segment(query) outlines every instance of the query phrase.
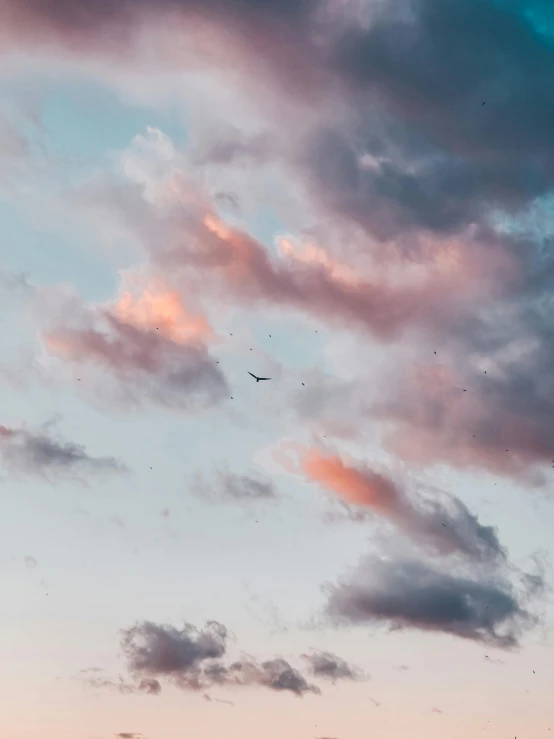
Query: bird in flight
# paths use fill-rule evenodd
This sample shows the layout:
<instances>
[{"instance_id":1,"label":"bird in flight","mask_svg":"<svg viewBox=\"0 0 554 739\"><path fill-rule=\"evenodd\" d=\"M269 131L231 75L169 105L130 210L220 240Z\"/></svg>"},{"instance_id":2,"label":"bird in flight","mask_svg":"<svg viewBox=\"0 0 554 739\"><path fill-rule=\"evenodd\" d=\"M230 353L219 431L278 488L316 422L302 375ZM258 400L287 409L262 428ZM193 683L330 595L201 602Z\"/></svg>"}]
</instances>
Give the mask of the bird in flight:
<instances>
[{"instance_id":1,"label":"bird in flight","mask_svg":"<svg viewBox=\"0 0 554 739\"><path fill-rule=\"evenodd\" d=\"M248 374L252 376L256 381L257 382L266 380L270 380L272 378L263 377L259 377L255 375L248 371Z\"/></svg>"}]
</instances>

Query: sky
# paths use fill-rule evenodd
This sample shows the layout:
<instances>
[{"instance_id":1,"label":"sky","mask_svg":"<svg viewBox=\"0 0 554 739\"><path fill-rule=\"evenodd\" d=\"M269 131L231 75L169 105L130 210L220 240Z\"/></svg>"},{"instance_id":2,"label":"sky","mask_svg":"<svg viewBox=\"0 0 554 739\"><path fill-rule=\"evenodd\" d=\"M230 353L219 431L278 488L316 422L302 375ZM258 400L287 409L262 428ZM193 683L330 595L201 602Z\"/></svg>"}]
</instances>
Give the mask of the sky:
<instances>
[{"instance_id":1,"label":"sky","mask_svg":"<svg viewBox=\"0 0 554 739\"><path fill-rule=\"evenodd\" d=\"M551 736L554 669L552 574L554 446L554 143L554 19L549 2L508 0L0 0L0 429L1 735L15 739L259 739L453 739Z\"/></svg>"}]
</instances>

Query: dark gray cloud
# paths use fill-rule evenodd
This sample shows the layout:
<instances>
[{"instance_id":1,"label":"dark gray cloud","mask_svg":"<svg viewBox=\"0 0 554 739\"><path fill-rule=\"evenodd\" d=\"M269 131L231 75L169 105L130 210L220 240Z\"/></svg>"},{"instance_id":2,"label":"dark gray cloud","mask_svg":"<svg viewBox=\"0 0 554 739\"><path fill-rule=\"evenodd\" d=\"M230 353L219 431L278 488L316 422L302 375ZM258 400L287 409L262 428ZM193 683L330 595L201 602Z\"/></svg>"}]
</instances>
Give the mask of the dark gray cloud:
<instances>
[{"instance_id":1,"label":"dark gray cloud","mask_svg":"<svg viewBox=\"0 0 554 739\"><path fill-rule=\"evenodd\" d=\"M84 446L70 442L65 442L55 438L46 431L33 431L26 428L11 428L0 425L0 456L5 466L16 473L42 475L55 474L119 473L127 471L125 466L113 457L93 457L88 454Z\"/></svg>"},{"instance_id":2,"label":"dark gray cloud","mask_svg":"<svg viewBox=\"0 0 554 739\"><path fill-rule=\"evenodd\" d=\"M150 622L144 622L131 628L123 633L122 648L128 662L131 673L144 673L169 675L185 672L195 668L204 661L223 657L226 651L227 631L223 625L216 622L209 622L204 630L200 630L188 623L180 630L170 626L157 624Z\"/></svg>"},{"instance_id":3,"label":"dark gray cloud","mask_svg":"<svg viewBox=\"0 0 554 739\"><path fill-rule=\"evenodd\" d=\"M522 604L523 597L505 579L495 576L477 578L445 572L413 559L391 559L367 557L348 579L331 588L327 605L327 614L335 623L364 624L380 622L394 629L410 628L443 633L504 648L515 647L524 629L534 624L535 620Z\"/></svg>"},{"instance_id":4,"label":"dark gray cloud","mask_svg":"<svg viewBox=\"0 0 554 739\"><path fill-rule=\"evenodd\" d=\"M505 552L498 538L495 527L483 525L475 515L456 497L444 494L440 497L421 496L416 499L406 499L405 509L400 512L400 524L414 539L427 548L443 553L459 552L475 559L483 561L504 560Z\"/></svg>"},{"instance_id":5,"label":"dark gray cloud","mask_svg":"<svg viewBox=\"0 0 554 739\"><path fill-rule=\"evenodd\" d=\"M331 67L340 77L358 114L356 126L345 130L331 129L314 142L313 164L330 203L383 238L417 226L446 232L483 218L492 205L516 209L552 187L554 149L549 134L554 98L549 79L554 63L554 51L544 34L539 32L521 6L490 0L477 1L449 0L438 5L431 0L418 0L408 5L396 2L381 3L373 8L371 22L365 27L351 23L332 40ZM360 154L366 152L379 159L379 165L369 171L360 164Z\"/></svg>"},{"instance_id":6,"label":"dark gray cloud","mask_svg":"<svg viewBox=\"0 0 554 739\"><path fill-rule=\"evenodd\" d=\"M364 24L349 9L349 3L333 5L322 0L292 2L232 0L172 0L114 3L97 0L29 0L23 5L14 0L4 3L4 17L23 35L31 31L33 39L54 34L60 43L84 51L87 41L108 53L131 46L133 19L150 14L159 17L175 12L189 22L199 17L222 29L231 29L244 52L288 81L288 88L297 92L302 77L304 91L335 94L342 105L348 105L355 123L347 129L323 126L320 136L311 133L310 173L335 208L379 234L420 226L446 232L482 218L492 204L515 209L552 186L554 149L550 135L554 99L549 76L554 64L554 52L547 33L539 29L526 6L494 0L446 0L438 5L432 0L371 4ZM379 159L380 165L370 172L359 164L359 154L366 152Z\"/></svg>"},{"instance_id":7,"label":"dark gray cloud","mask_svg":"<svg viewBox=\"0 0 554 739\"><path fill-rule=\"evenodd\" d=\"M144 622L124 631L121 644L129 671L133 678L136 691L144 691L144 681L154 681L159 686L158 679L166 679L181 689L203 691L215 685L224 686L261 686L280 692L288 692L301 696L308 692L320 694L319 688L310 684L302 674L281 657L261 662L246 656L231 663L222 661L227 652L228 631L221 623L211 621L202 630L186 623L182 629L150 622Z\"/></svg>"},{"instance_id":8,"label":"dark gray cloud","mask_svg":"<svg viewBox=\"0 0 554 739\"><path fill-rule=\"evenodd\" d=\"M345 660L330 652L319 651L315 651L310 654L304 655L304 659L308 662L311 672L315 677L324 678L335 682L342 679L356 680L362 678L363 674L359 669L348 664Z\"/></svg>"}]
</instances>

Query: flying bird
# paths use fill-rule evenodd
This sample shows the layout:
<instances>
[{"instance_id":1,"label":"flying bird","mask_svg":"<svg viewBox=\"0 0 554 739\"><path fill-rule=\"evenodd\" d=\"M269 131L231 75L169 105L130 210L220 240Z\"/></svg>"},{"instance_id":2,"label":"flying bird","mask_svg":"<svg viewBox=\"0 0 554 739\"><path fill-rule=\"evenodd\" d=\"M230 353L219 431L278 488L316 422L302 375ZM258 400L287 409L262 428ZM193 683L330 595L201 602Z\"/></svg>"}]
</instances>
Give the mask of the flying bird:
<instances>
[{"instance_id":1,"label":"flying bird","mask_svg":"<svg viewBox=\"0 0 554 739\"><path fill-rule=\"evenodd\" d=\"M255 375L248 371L248 374L252 376L256 381L257 382L266 380L270 380L272 378L263 377L259 377Z\"/></svg>"}]
</instances>

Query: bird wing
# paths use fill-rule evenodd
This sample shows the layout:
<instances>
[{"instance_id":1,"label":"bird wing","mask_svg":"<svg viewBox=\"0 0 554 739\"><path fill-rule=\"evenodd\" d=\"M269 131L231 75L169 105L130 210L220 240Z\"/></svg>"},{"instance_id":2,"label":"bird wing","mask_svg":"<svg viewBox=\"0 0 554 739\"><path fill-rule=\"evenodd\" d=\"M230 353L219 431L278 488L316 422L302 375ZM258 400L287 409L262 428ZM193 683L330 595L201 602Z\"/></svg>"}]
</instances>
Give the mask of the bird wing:
<instances>
[{"instance_id":1,"label":"bird wing","mask_svg":"<svg viewBox=\"0 0 554 739\"><path fill-rule=\"evenodd\" d=\"M249 371L248 370L248 374L251 376L255 379L260 379L258 378L257 377L257 376L253 374Z\"/></svg>"},{"instance_id":2,"label":"bird wing","mask_svg":"<svg viewBox=\"0 0 554 739\"><path fill-rule=\"evenodd\" d=\"M269 380L272 378L261 377L256 379L263 380Z\"/></svg>"}]
</instances>

